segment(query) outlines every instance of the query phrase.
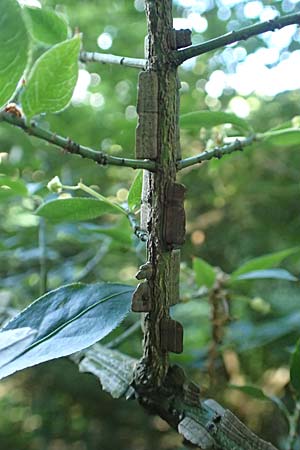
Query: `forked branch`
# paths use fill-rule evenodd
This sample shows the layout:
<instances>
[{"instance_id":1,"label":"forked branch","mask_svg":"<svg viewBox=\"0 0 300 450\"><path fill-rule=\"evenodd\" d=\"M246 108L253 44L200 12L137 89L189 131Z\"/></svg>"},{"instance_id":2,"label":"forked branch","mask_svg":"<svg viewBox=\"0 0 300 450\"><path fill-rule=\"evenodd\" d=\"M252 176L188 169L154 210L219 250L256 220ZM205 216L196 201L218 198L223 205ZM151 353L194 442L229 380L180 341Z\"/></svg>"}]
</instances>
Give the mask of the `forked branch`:
<instances>
[{"instance_id":1,"label":"forked branch","mask_svg":"<svg viewBox=\"0 0 300 450\"><path fill-rule=\"evenodd\" d=\"M178 50L173 53L173 60L177 66L185 61L193 57L201 55L217 49L240 41L249 39L251 37L270 31L274 31L293 24L300 24L300 13L296 13L289 15L276 18L271 20L246 27L239 30L230 32L226 34L197 45L190 46L182 50Z\"/></svg>"},{"instance_id":2,"label":"forked branch","mask_svg":"<svg viewBox=\"0 0 300 450\"><path fill-rule=\"evenodd\" d=\"M14 126L21 128L28 134L48 142L63 149L65 152L78 155L85 158L95 161L98 165L109 165L129 167L136 169L146 169L150 171L155 170L155 164L153 161L122 158L109 155L105 153L79 144L69 138L65 138L40 127L32 120L28 125L24 119L15 115L1 110L0 115L0 122L4 121Z\"/></svg>"}]
</instances>

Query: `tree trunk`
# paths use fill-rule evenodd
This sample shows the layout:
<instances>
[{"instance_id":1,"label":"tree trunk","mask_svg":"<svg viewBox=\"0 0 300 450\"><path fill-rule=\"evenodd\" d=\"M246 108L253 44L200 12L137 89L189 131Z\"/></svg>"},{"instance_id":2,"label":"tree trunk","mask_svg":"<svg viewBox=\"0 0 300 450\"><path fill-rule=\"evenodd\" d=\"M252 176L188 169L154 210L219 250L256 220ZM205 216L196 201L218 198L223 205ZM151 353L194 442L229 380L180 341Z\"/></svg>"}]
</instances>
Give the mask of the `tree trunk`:
<instances>
[{"instance_id":1,"label":"tree trunk","mask_svg":"<svg viewBox=\"0 0 300 450\"><path fill-rule=\"evenodd\" d=\"M136 377L137 384L144 386L147 390L160 386L168 370L168 351L180 351L180 324L170 320L169 311L169 306L176 301L176 291L179 286L179 253L178 246L172 237L171 222L172 211L176 211L170 205L176 196L174 185L176 178L176 165L177 151L179 147L178 136L178 91L177 68L169 62L170 47L172 32L172 0L146 0L146 12L148 28L147 45L148 72L157 78L157 115L150 120L152 145L155 149L156 171L152 173L148 172L144 173L144 199L146 203L146 221L145 225L149 234L147 249L147 256L152 268L152 275L148 281L151 310L145 317L144 352L143 358L137 368ZM184 215L183 209L178 206L179 214Z\"/></svg>"}]
</instances>

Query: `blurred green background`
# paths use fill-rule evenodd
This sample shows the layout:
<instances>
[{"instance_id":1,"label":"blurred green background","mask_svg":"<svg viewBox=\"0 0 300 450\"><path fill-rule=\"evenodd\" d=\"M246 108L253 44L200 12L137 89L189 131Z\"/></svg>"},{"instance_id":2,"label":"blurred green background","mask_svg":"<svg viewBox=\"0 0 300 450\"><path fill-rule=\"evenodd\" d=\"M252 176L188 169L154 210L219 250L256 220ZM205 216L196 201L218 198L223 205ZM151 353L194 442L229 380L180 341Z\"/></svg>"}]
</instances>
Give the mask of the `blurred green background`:
<instances>
[{"instance_id":1,"label":"blurred green background","mask_svg":"<svg viewBox=\"0 0 300 450\"><path fill-rule=\"evenodd\" d=\"M254 400L242 393L228 388L228 382L255 384L284 399L287 406L291 405L291 393L288 386L290 354L299 335L299 283L261 281L243 283L239 291L233 295L231 304L234 320L227 330L213 388L207 375L207 349L210 341L209 306L205 299L191 299L197 290L192 265L193 257L200 257L229 273L250 258L299 245L300 224L299 211L299 177L300 155L298 146L276 147L259 144L246 151L182 171L178 177L186 186L187 236L182 258L182 303L175 308L175 314L185 326L185 353L174 358L202 386L203 396L213 396L231 408L250 426L262 436L284 447L286 425L278 410L270 403ZM51 198L46 184L57 174L65 185L75 185L80 180L119 202L124 202L135 175L134 170L95 166L92 162L73 157L6 124L0 123L0 173L20 183L19 194L4 189L0 190L0 271L1 275L0 310L2 323L40 295L40 271L41 243L46 240L46 267L49 289L78 280L86 282L113 281L134 284L136 269L145 259L145 247L131 236L128 224L110 216L93 221L94 227L87 223L54 225L40 220L33 212L43 200ZM118 447L123 450L182 449L181 438L159 418L147 416L134 402L117 401L102 392L98 380L91 375L79 373L75 364L68 360L59 360L24 371L0 383L0 448L11 450L104 450ZM248 120L255 131L262 132L281 125L299 126L300 80L299 76L300 34L295 25L274 33L268 33L189 61L180 69L181 87L181 113L203 110L230 111ZM117 156L133 157L136 121L137 70L120 66L81 64L78 84L70 108L58 114L40 118L41 125L81 143ZM82 31L84 49L142 58L146 27L143 0L94 0L70 1L42 0L42 6L54 8L69 17L70 28ZM194 44L243 26L298 11L298 1L174 0L174 25L178 28L192 28ZM201 152L206 145L218 145L232 129L222 126L209 129L182 130L182 149L184 157ZM141 354L141 331L137 332L118 348L137 357ZM299 255L295 254L286 261L284 266L299 276ZM109 226L122 231L120 239L112 239L99 229ZM113 335L117 335L138 319L133 313ZM85 270L92 258L95 264ZM38 48L33 57L45 50Z\"/></svg>"}]
</instances>

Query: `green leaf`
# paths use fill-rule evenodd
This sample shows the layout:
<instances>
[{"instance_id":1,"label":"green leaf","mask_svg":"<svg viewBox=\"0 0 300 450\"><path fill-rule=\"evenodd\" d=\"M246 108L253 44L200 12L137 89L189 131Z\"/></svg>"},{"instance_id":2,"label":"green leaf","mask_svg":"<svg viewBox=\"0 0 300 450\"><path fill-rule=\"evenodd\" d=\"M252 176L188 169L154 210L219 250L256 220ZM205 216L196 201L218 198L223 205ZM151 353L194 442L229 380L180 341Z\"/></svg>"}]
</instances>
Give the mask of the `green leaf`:
<instances>
[{"instance_id":1,"label":"green leaf","mask_svg":"<svg viewBox=\"0 0 300 450\"><path fill-rule=\"evenodd\" d=\"M224 124L230 124L234 125L239 129L248 133L251 129L250 125L244 120L232 113L229 113L217 111L197 111L181 115L180 120L180 127L186 129L193 130L197 130L202 127L209 128L219 125Z\"/></svg>"},{"instance_id":2,"label":"green leaf","mask_svg":"<svg viewBox=\"0 0 300 450\"><path fill-rule=\"evenodd\" d=\"M246 385L242 386L234 385L228 385L228 388L238 390L250 396L259 400L267 401L271 401L272 402L280 409L284 416L287 421L289 421L289 413L286 407L282 401L277 397L273 395L268 395L264 394L263 390L254 386Z\"/></svg>"},{"instance_id":3,"label":"green leaf","mask_svg":"<svg viewBox=\"0 0 300 450\"><path fill-rule=\"evenodd\" d=\"M266 400L270 401L271 399L266 395L264 393L260 388L254 386L246 385L242 386L234 385L229 385L228 388L238 390L254 398L261 400Z\"/></svg>"},{"instance_id":4,"label":"green leaf","mask_svg":"<svg viewBox=\"0 0 300 450\"><path fill-rule=\"evenodd\" d=\"M9 177L0 175L0 199L1 199L14 196L26 196L28 193L27 188L23 181L19 179L14 180Z\"/></svg>"},{"instance_id":5,"label":"green leaf","mask_svg":"<svg viewBox=\"0 0 300 450\"><path fill-rule=\"evenodd\" d=\"M28 327L23 327L15 329L4 331L0 334L0 347L1 361L1 365L5 364L9 362L11 358L11 353L17 350L22 352L26 347L32 343L37 332Z\"/></svg>"},{"instance_id":6,"label":"green leaf","mask_svg":"<svg viewBox=\"0 0 300 450\"><path fill-rule=\"evenodd\" d=\"M268 279L273 279L289 281L299 281L297 277L296 277L286 270L284 269L266 269L264 270L258 270L245 273L240 275L236 277L233 281L247 280Z\"/></svg>"},{"instance_id":7,"label":"green leaf","mask_svg":"<svg viewBox=\"0 0 300 450\"><path fill-rule=\"evenodd\" d=\"M299 340L296 346L296 348L292 355L291 359L290 370L290 378L292 386L293 386L297 393L297 397L300 398L300 340Z\"/></svg>"},{"instance_id":8,"label":"green leaf","mask_svg":"<svg viewBox=\"0 0 300 450\"><path fill-rule=\"evenodd\" d=\"M277 130L264 133L263 136L263 141L274 146L295 146L300 144L300 129L298 128L289 128L287 129Z\"/></svg>"},{"instance_id":9,"label":"green leaf","mask_svg":"<svg viewBox=\"0 0 300 450\"><path fill-rule=\"evenodd\" d=\"M265 269L269 269L276 266L281 263L284 259L293 254L300 251L300 247L296 247L288 249L261 256L253 259L247 262L231 274L231 281L235 280L238 276L246 273Z\"/></svg>"},{"instance_id":10,"label":"green leaf","mask_svg":"<svg viewBox=\"0 0 300 450\"><path fill-rule=\"evenodd\" d=\"M128 205L131 211L135 211L136 209L140 207L141 203L142 186L143 178L143 171L139 170L130 188L128 195Z\"/></svg>"},{"instance_id":11,"label":"green leaf","mask_svg":"<svg viewBox=\"0 0 300 450\"><path fill-rule=\"evenodd\" d=\"M77 81L78 73L78 59L80 47L80 37L76 36L70 40L65 41L53 47L43 54L35 63L31 71L21 98L22 105L24 113L28 119L40 113L58 112L62 110L69 104Z\"/></svg>"},{"instance_id":12,"label":"green leaf","mask_svg":"<svg viewBox=\"0 0 300 450\"><path fill-rule=\"evenodd\" d=\"M19 330L25 327L31 329L35 334L30 342L25 347L18 337L20 345L16 343L11 349L9 360L2 361L2 355L0 350L0 379L25 368L53 359L69 355L85 348L100 340L117 327L130 310L132 292L135 288L119 284L100 283L92 285L76 283L51 291L34 302L8 323L0 332L0 337L9 330Z\"/></svg>"},{"instance_id":13,"label":"green leaf","mask_svg":"<svg viewBox=\"0 0 300 450\"><path fill-rule=\"evenodd\" d=\"M95 344L93 347L85 352L85 356L81 361L79 365L79 370L82 372L88 372L93 374L98 377L102 385L103 389L111 394L113 398L118 398L126 394L130 388L133 377L134 370L137 360L123 354L118 351L107 348L99 344Z\"/></svg>"},{"instance_id":14,"label":"green leaf","mask_svg":"<svg viewBox=\"0 0 300 450\"><path fill-rule=\"evenodd\" d=\"M215 282L216 274L213 267L201 258L194 258L193 261L193 269L195 274L195 278L196 282L199 287L204 286L208 287L206 288L211 288Z\"/></svg>"},{"instance_id":15,"label":"green leaf","mask_svg":"<svg viewBox=\"0 0 300 450\"><path fill-rule=\"evenodd\" d=\"M68 28L67 24L63 18L51 10L39 8L29 7L24 7L25 18L27 18L29 25L29 30L33 38L38 41L44 44L49 45L54 45L67 39L68 37Z\"/></svg>"},{"instance_id":16,"label":"green leaf","mask_svg":"<svg viewBox=\"0 0 300 450\"><path fill-rule=\"evenodd\" d=\"M0 107L2 107L5 103L11 99L14 93L27 65L29 45L28 36L22 16L20 7L16 0L0 0L0 80Z\"/></svg>"},{"instance_id":17,"label":"green leaf","mask_svg":"<svg viewBox=\"0 0 300 450\"><path fill-rule=\"evenodd\" d=\"M64 198L52 200L42 205L36 210L36 214L56 222L71 221L81 221L94 219L106 213L117 214L121 214L122 212L119 208L112 203L91 198L82 197L76 197L72 198Z\"/></svg>"}]
</instances>

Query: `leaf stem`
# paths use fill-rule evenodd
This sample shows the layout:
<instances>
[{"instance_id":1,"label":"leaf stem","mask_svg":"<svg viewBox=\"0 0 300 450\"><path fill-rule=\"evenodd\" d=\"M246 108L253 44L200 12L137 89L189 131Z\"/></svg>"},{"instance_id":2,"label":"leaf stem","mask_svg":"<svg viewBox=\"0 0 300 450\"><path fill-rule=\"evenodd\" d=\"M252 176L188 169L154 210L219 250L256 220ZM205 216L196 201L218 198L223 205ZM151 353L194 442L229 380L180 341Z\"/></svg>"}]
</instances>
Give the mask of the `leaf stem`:
<instances>
[{"instance_id":1,"label":"leaf stem","mask_svg":"<svg viewBox=\"0 0 300 450\"><path fill-rule=\"evenodd\" d=\"M257 135L253 135L246 138L240 139L236 139L233 143L227 144L223 146L214 148L203 152L197 155L187 158L181 160L177 162L177 169L178 171L193 165L198 164L213 158L221 159L224 155L232 153L236 151L243 151L244 147L249 146L253 143L259 139Z\"/></svg>"},{"instance_id":2,"label":"leaf stem","mask_svg":"<svg viewBox=\"0 0 300 450\"><path fill-rule=\"evenodd\" d=\"M293 14L280 17L264 22L245 27L237 31L232 31L228 33L212 39L200 44L191 46L181 50L173 51L172 56L173 62L178 65L191 58L217 49L240 41L249 39L251 37L270 31L275 31L276 29L280 29L286 26L294 24L300 24L300 13Z\"/></svg>"},{"instance_id":3,"label":"leaf stem","mask_svg":"<svg viewBox=\"0 0 300 450\"><path fill-rule=\"evenodd\" d=\"M297 429L299 424L300 414L300 402L299 400L295 402L295 406L293 414L290 416L289 423L289 430L288 441L287 450L294 450L297 438Z\"/></svg>"},{"instance_id":4,"label":"leaf stem","mask_svg":"<svg viewBox=\"0 0 300 450\"><path fill-rule=\"evenodd\" d=\"M128 57L120 56L109 54L93 52L86 52L84 51L80 53L80 61L88 63L89 62L95 62L103 64L115 64L145 70L146 66L146 59L141 59Z\"/></svg>"},{"instance_id":5,"label":"leaf stem","mask_svg":"<svg viewBox=\"0 0 300 450\"><path fill-rule=\"evenodd\" d=\"M145 169L150 171L154 171L156 166L154 161L146 160L142 160L123 158L111 156L105 153L79 144L69 138L66 138L39 127L33 120L27 125L24 119L7 112L1 110L0 115L0 122L4 121L14 126L21 128L28 134L48 142L63 149L66 153L76 154L84 158L90 159L103 166L110 165L128 167L135 169Z\"/></svg>"}]
</instances>

